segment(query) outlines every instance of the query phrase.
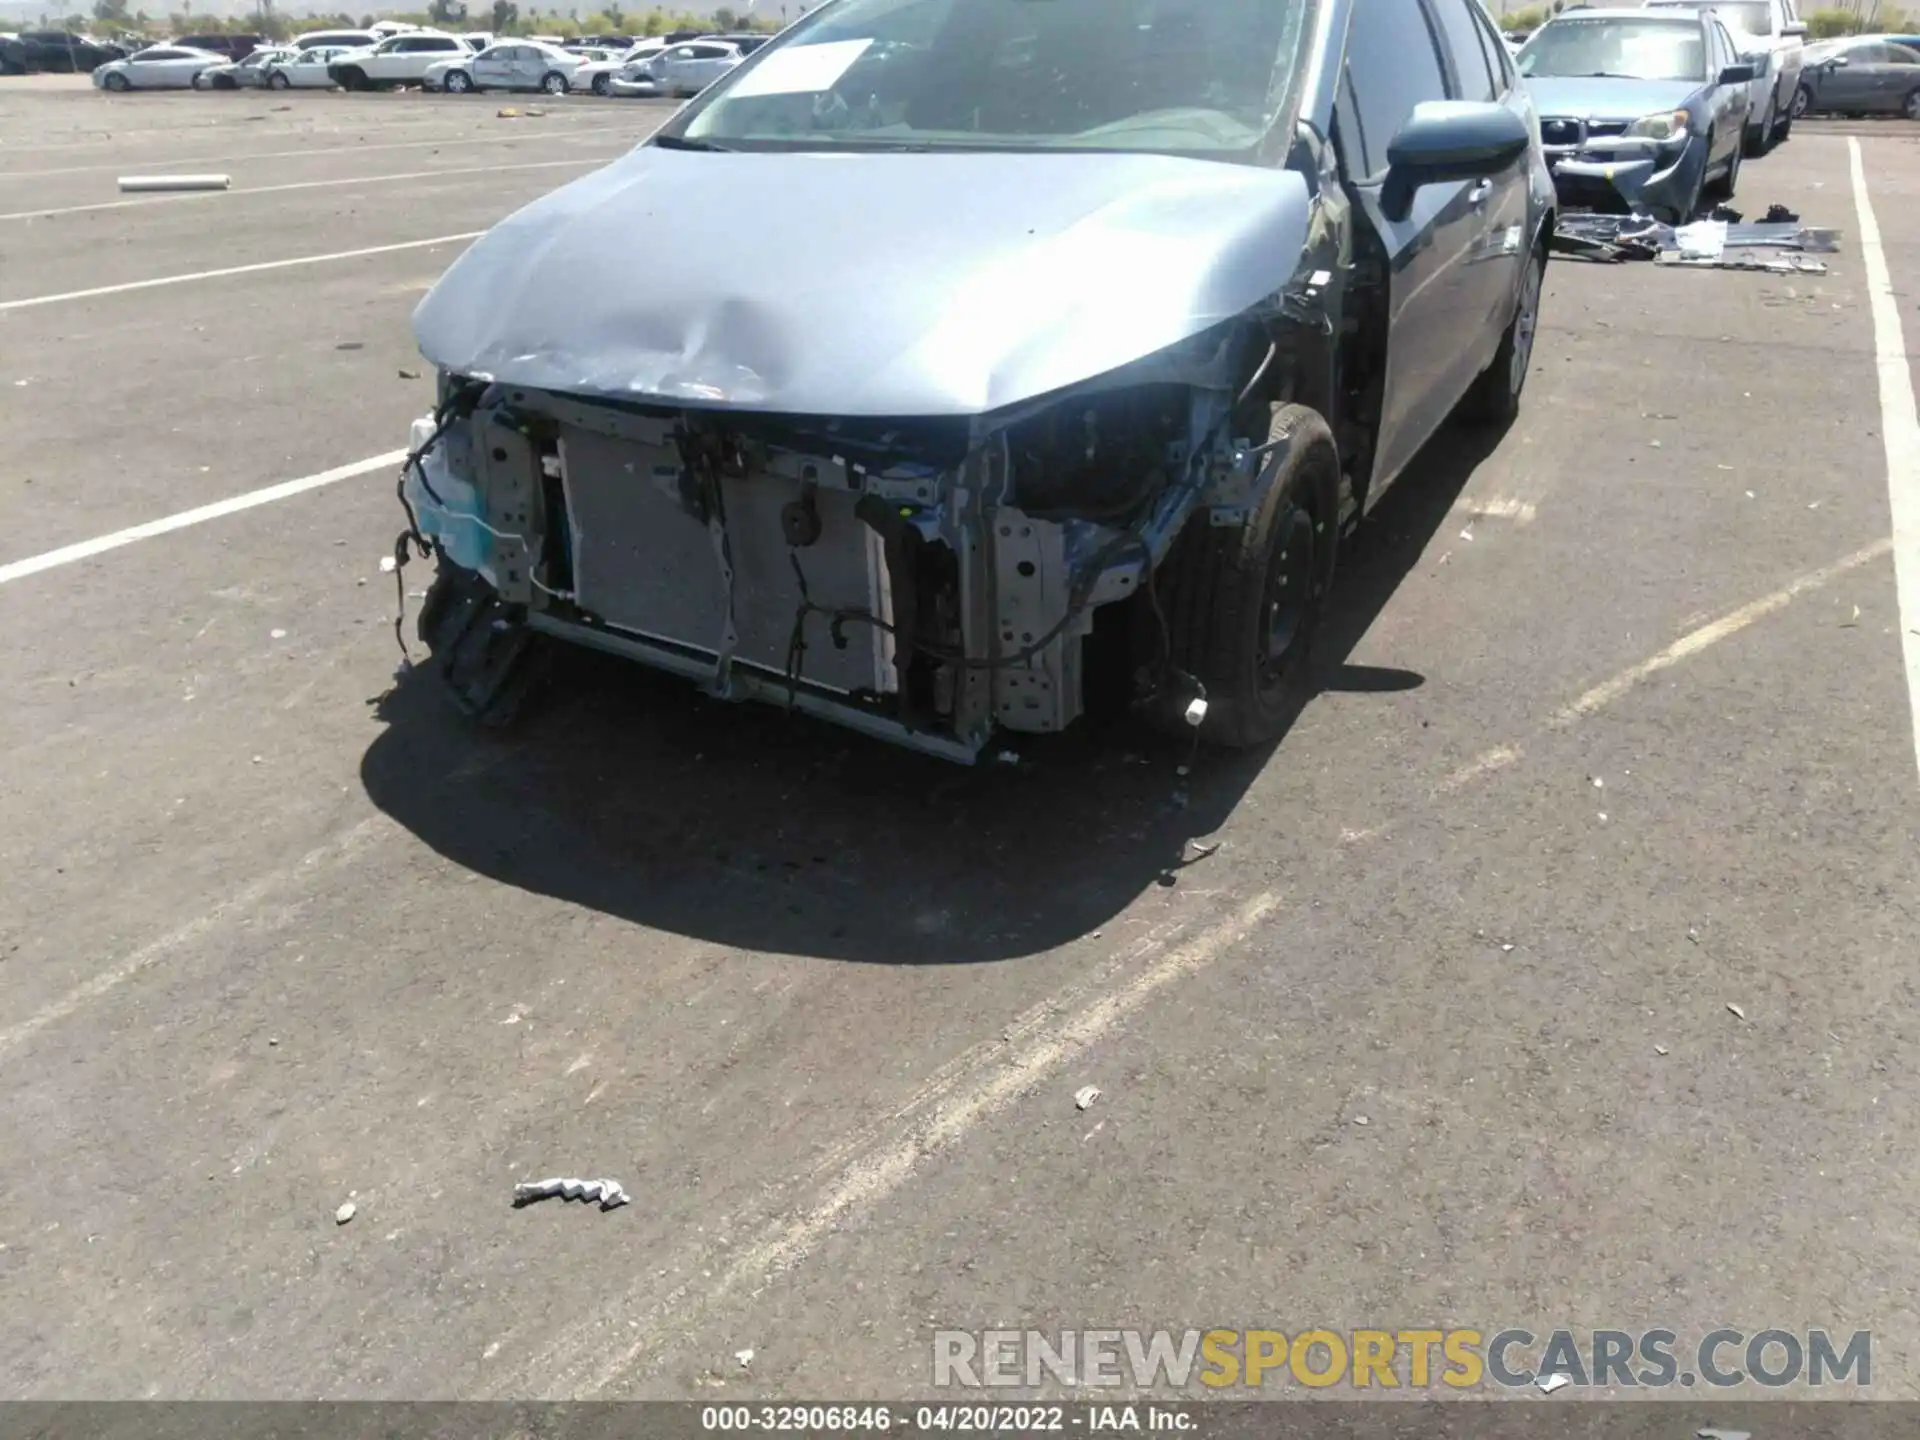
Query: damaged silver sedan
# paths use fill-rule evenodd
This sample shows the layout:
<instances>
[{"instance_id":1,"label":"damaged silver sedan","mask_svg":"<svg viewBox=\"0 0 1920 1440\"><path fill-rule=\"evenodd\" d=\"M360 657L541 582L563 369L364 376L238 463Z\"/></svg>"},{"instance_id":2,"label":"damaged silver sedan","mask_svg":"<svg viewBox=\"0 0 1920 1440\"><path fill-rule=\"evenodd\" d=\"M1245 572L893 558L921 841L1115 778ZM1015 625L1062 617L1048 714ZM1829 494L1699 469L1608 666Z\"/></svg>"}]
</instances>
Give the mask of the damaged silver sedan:
<instances>
[{"instance_id":1,"label":"damaged silver sedan","mask_svg":"<svg viewBox=\"0 0 1920 1440\"><path fill-rule=\"evenodd\" d=\"M1334 576L1338 543L1451 412L1510 419L1528 372L1553 205L1534 112L1476 0L834 0L785 32L623 159L528 206L472 246L418 307L415 334L440 375L437 410L416 423L402 488L412 547L438 560L419 630L461 708L490 723L516 711L554 639L599 648L683 675L720 695L794 707L932 754L971 762L1002 732L1058 732L1110 689L1170 726L1231 747L1275 739L1310 696L1312 644Z\"/></svg>"}]
</instances>

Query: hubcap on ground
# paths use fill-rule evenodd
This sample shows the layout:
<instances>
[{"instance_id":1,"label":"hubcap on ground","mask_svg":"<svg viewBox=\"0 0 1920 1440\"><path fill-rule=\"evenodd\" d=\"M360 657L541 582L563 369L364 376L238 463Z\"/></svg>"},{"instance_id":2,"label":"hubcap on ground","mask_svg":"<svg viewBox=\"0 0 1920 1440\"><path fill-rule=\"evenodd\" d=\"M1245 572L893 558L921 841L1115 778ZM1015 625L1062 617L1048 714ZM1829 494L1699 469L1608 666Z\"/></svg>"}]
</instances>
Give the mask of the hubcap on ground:
<instances>
[{"instance_id":1,"label":"hubcap on ground","mask_svg":"<svg viewBox=\"0 0 1920 1440\"><path fill-rule=\"evenodd\" d=\"M1510 381L1513 393L1518 394L1523 386L1530 362L1535 336L1542 283L1543 267L1537 258L1530 258L1527 264L1519 305L1515 316Z\"/></svg>"},{"instance_id":2,"label":"hubcap on ground","mask_svg":"<svg viewBox=\"0 0 1920 1440\"><path fill-rule=\"evenodd\" d=\"M1315 536L1311 513L1295 503L1280 517L1275 554L1267 592L1265 653L1262 657L1264 673L1269 680L1277 679L1290 664L1312 603L1315 559Z\"/></svg>"}]
</instances>

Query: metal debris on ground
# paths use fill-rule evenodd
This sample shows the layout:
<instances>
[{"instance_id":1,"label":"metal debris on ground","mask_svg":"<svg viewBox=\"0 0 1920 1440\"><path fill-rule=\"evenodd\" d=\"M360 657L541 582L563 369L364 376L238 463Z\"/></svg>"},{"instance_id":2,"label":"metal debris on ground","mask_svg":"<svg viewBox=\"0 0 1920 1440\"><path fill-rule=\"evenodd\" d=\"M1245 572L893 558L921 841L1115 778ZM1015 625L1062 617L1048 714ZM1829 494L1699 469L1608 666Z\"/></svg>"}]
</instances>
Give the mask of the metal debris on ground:
<instances>
[{"instance_id":1,"label":"metal debris on ground","mask_svg":"<svg viewBox=\"0 0 1920 1440\"><path fill-rule=\"evenodd\" d=\"M583 1180L578 1178L556 1178L516 1184L514 1188L514 1203L517 1207L555 1196L598 1203L603 1211L630 1203L631 1198L618 1182L610 1179Z\"/></svg>"},{"instance_id":2,"label":"metal debris on ground","mask_svg":"<svg viewBox=\"0 0 1920 1440\"><path fill-rule=\"evenodd\" d=\"M1737 1018L1744 1020L1747 1018L1746 1013L1740 1005L1734 1002L1726 1002L1726 1009Z\"/></svg>"},{"instance_id":3,"label":"metal debris on ground","mask_svg":"<svg viewBox=\"0 0 1920 1440\"><path fill-rule=\"evenodd\" d=\"M380 556L379 565L380 574L392 574L397 568L396 556L389 554Z\"/></svg>"},{"instance_id":4,"label":"metal debris on ground","mask_svg":"<svg viewBox=\"0 0 1920 1440\"><path fill-rule=\"evenodd\" d=\"M1543 1393L1551 1394L1571 1383L1569 1378L1563 1371L1539 1376L1535 1383Z\"/></svg>"},{"instance_id":5,"label":"metal debris on ground","mask_svg":"<svg viewBox=\"0 0 1920 1440\"><path fill-rule=\"evenodd\" d=\"M339 1206L333 1214L337 1225L345 1225L353 1219L357 1212L357 1206L350 1201Z\"/></svg>"},{"instance_id":6,"label":"metal debris on ground","mask_svg":"<svg viewBox=\"0 0 1920 1440\"><path fill-rule=\"evenodd\" d=\"M510 107L505 107L500 109L496 113L496 118L519 118L521 113L518 109Z\"/></svg>"},{"instance_id":7,"label":"metal debris on ground","mask_svg":"<svg viewBox=\"0 0 1920 1440\"><path fill-rule=\"evenodd\" d=\"M1713 1428L1704 1428L1696 1431L1696 1440L1751 1440L1751 1432Z\"/></svg>"},{"instance_id":8,"label":"metal debris on ground","mask_svg":"<svg viewBox=\"0 0 1920 1440\"><path fill-rule=\"evenodd\" d=\"M1209 857L1219 850L1223 842L1215 841L1208 843L1190 839L1185 844L1185 849L1190 853L1183 855L1183 863L1191 863Z\"/></svg>"},{"instance_id":9,"label":"metal debris on ground","mask_svg":"<svg viewBox=\"0 0 1920 1440\"><path fill-rule=\"evenodd\" d=\"M121 192L134 193L169 191L202 191L225 190L231 187L229 175L199 175L141 176L119 177L117 186Z\"/></svg>"},{"instance_id":10,"label":"metal debris on ground","mask_svg":"<svg viewBox=\"0 0 1920 1440\"><path fill-rule=\"evenodd\" d=\"M1721 207L1704 219L1676 227L1642 214L1621 216L1575 210L1561 217L1549 244L1553 252L1607 264L1635 260L1706 268L1751 269L1782 273L1827 274L1826 263L1799 258L1805 252L1832 253L1838 251L1838 230L1800 225L1797 214L1775 205L1764 222L1743 222L1737 213ZM1729 255L1732 250L1790 252L1763 256Z\"/></svg>"},{"instance_id":11,"label":"metal debris on ground","mask_svg":"<svg viewBox=\"0 0 1920 1440\"><path fill-rule=\"evenodd\" d=\"M750 1367L756 1352L751 1348L746 1348L736 1352L734 1357L743 1369Z\"/></svg>"},{"instance_id":12,"label":"metal debris on ground","mask_svg":"<svg viewBox=\"0 0 1920 1440\"><path fill-rule=\"evenodd\" d=\"M1074 1097L1077 1109L1085 1111L1097 1100L1102 1093L1098 1087L1087 1085L1077 1091Z\"/></svg>"}]
</instances>

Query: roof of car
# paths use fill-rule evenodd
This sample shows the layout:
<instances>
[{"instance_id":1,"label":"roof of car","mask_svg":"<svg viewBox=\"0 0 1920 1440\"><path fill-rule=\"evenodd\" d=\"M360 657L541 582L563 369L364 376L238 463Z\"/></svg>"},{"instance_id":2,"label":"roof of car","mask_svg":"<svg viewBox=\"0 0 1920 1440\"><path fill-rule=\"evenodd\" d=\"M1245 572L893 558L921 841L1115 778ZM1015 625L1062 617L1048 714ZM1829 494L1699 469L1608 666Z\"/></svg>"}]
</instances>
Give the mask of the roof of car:
<instances>
[{"instance_id":1,"label":"roof of car","mask_svg":"<svg viewBox=\"0 0 1920 1440\"><path fill-rule=\"evenodd\" d=\"M1647 0L1645 7L1571 7L1550 19L1539 28L1544 29L1556 21L1571 19L1647 19L1647 10L1655 8L1676 10L1682 13L1671 16L1663 15L1657 18L1664 23L1680 23L1689 19L1698 21L1703 7L1686 0Z\"/></svg>"}]
</instances>

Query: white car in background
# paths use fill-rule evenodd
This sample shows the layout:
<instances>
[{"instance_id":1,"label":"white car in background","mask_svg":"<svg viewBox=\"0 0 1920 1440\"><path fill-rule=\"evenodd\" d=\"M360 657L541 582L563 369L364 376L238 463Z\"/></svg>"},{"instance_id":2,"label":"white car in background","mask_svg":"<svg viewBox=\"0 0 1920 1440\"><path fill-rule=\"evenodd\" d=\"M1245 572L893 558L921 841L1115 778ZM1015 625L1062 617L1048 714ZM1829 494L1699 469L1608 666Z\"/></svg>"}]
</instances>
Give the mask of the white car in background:
<instances>
[{"instance_id":1,"label":"white car in background","mask_svg":"<svg viewBox=\"0 0 1920 1440\"><path fill-rule=\"evenodd\" d=\"M195 89L261 88L266 84L267 67L276 59L290 56L297 53L285 47L264 47L252 51L242 60L207 68L194 76L192 83Z\"/></svg>"},{"instance_id":2,"label":"white car in background","mask_svg":"<svg viewBox=\"0 0 1920 1440\"><path fill-rule=\"evenodd\" d=\"M325 30L305 33L294 38L290 43L292 49L305 50L317 48L342 49L368 48L377 45L381 39L370 31L348 30Z\"/></svg>"},{"instance_id":3,"label":"white car in background","mask_svg":"<svg viewBox=\"0 0 1920 1440\"><path fill-rule=\"evenodd\" d=\"M336 88L328 67L335 58L348 52L348 47L318 46L295 52L271 62L263 82L269 89L282 90L297 88L326 89Z\"/></svg>"},{"instance_id":4,"label":"white car in background","mask_svg":"<svg viewBox=\"0 0 1920 1440\"><path fill-rule=\"evenodd\" d=\"M540 91L555 95L567 93L571 78L584 61L559 47L518 39L495 44L478 54L443 60L427 68L422 78L423 88L457 94L485 90Z\"/></svg>"},{"instance_id":5,"label":"white car in background","mask_svg":"<svg viewBox=\"0 0 1920 1440\"><path fill-rule=\"evenodd\" d=\"M1756 157L1787 137L1792 127L1794 101L1799 88L1808 26L1800 20L1790 0L1680 0L1647 0L1648 6L1710 10L1722 21L1736 44L1742 61L1753 65L1754 77L1750 84L1750 111L1745 136L1746 155Z\"/></svg>"},{"instance_id":6,"label":"white car in background","mask_svg":"<svg viewBox=\"0 0 1920 1440\"><path fill-rule=\"evenodd\" d=\"M676 98L693 96L738 66L745 58L740 46L732 42L710 41L696 41L672 46L662 52L649 63L648 70L660 94Z\"/></svg>"},{"instance_id":7,"label":"white car in background","mask_svg":"<svg viewBox=\"0 0 1920 1440\"><path fill-rule=\"evenodd\" d=\"M228 57L212 52L184 47L157 45L138 52L124 59L111 61L96 68L92 73L92 82L96 87L117 92L139 89L193 88L197 77L202 71L227 64Z\"/></svg>"},{"instance_id":8,"label":"white car in background","mask_svg":"<svg viewBox=\"0 0 1920 1440\"><path fill-rule=\"evenodd\" d=\"M611 94L611 81L627 61L629 52L626 46L616 50L597 47L584 47L568 51L582 61L570 78L570 88L577 92L589 92L602 96Z\"/></svg>"},{"instance_id":9,"label":"white car in background","mask_svg":"<svg viewBox=\"0 0 1920 1440\"><path fill-rule=\"evenodd\" d=\"M422 83L428 69L441 62L466 60L474 54L462 39L450 34L412 29L385 40L375 47L346 52L336 57L330 70L335 83L348 90L384 89Z\"/></svg>"},{"instance_id":10,"label":"white car in background","mask_svg":"<svg viewBox=\"0 0 1920 1440\"><path fill-rule=\"evenodd\" d=\"M612 94L626 96L656 96L659 92L650 72L650 63L668 48L670 43L663 38L655 37L637 42L628 52L621 64L614 70L609 81L609 89Z\"/></svg>"}]
</instances>

